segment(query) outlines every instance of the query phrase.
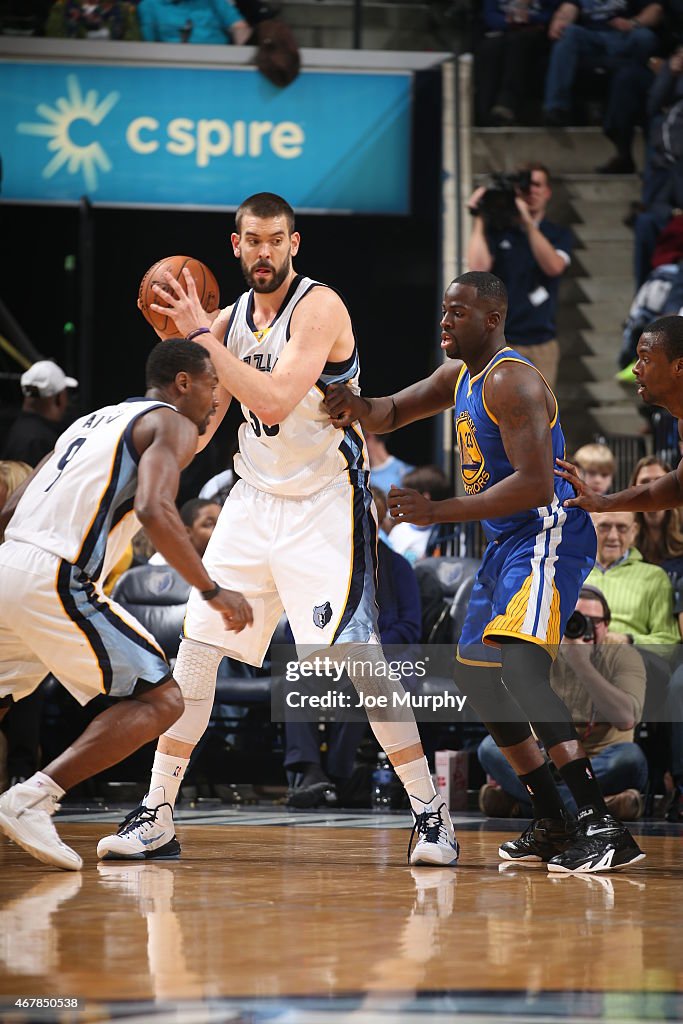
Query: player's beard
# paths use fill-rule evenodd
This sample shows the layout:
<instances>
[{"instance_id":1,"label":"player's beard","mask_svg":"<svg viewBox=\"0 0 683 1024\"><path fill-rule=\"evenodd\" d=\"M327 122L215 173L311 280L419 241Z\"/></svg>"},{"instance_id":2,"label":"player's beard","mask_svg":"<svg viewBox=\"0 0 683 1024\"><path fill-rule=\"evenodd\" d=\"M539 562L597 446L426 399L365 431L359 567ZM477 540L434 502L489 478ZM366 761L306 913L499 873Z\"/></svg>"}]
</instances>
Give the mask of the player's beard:
<instances>
[{"instance_id":1,"label":"player's beard","mask_svg":"<svg viewBox=\"0 0 683 1024\"><path fill-rule=\"evenodd\" d=\"M262 260L258 261L250 268L247 264L245 259L241 258L241 268L246 282L255 292L264 294L271 293L278 289L291 271L291 255L288 255L281 267L277 269L270 261ZM255 277L255 270L266 266L272 273L271 278L266 281L261 281Z\"/></svg>"}]
</instances>

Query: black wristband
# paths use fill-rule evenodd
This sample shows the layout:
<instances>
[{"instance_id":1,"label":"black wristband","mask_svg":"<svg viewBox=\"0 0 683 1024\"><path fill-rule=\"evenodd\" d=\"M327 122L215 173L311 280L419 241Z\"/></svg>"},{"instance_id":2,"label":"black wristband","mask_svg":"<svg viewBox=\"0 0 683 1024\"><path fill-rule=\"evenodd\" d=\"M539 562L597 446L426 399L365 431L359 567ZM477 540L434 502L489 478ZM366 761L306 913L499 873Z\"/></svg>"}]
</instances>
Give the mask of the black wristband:
<instances>
[{"instance_id":1,"label":"black wristband","mask_svg":"<svg viewBox=\"0 0 683 1024\"><path fill-rule=\"evenodd\" d=\"M207 333L211 333L210 328L206 327L201 327L189 333L185 338L185 340L190 341L194 339L199 335Z\"/></svg>"},{"instance_id":2,"label":"black wristband","mask_svg":"<svg viewBox=\"0 0 683 1024\"><path fill-rule=\"evenodd\" d=\"M632 634L628 633L626 633L627 643L631 645L635 644L634 643L634 638Z\"/></svg>"},{"instance_id":3,"label":"black wristband","mask_svg":"<svg viewBox=\"0 0 683 1024\"><path fill-rule=\"evenodd\" d=\"M219 593L221 589L220 585L213 581L213 587L208 590L200 591L200 595L203 600L208 601L213 600Z\"/></svg>"}]
</instances>

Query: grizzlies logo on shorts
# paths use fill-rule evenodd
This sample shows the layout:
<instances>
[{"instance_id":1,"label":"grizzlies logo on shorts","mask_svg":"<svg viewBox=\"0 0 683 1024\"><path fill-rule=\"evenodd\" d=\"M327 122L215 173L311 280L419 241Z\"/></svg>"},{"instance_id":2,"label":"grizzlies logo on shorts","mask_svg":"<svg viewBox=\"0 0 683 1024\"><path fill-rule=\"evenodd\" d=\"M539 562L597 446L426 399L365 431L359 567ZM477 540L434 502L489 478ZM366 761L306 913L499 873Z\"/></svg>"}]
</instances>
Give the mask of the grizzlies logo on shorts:
<instances>
[{"instance_id":1,"label":"grizzlies logo on shorts","mask_svg":"<svg viewBox=\"0 0 683 1024\"><path fill-rule=\"evenodd\" d=\"M332 610L329 600L323 604L314 606L313 613L313 621L315 625L322 629L332 620Z\"/></svg>"}]
</instances>

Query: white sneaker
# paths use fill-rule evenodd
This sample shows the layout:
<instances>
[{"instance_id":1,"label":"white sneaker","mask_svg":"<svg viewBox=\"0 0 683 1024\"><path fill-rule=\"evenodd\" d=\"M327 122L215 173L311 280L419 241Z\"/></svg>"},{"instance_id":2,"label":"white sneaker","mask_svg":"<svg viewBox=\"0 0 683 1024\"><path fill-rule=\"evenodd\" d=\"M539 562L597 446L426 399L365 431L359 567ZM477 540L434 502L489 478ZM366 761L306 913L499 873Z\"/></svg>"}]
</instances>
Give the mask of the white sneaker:
<instances>
[{"instance_id":1,"label":"white sneaker","mask_svg":"<svg viewBox=\"0 0 683 1024\"><path fill-rule=\"evenodd\" d=\"M169 803L163 802L156 806L147 806L144 802L124 819L116 834L103 837L99 842L97 848L97 858L112 860L147 860L151 859L170 860L179 860L181 849L175 835L173 816L173 809ZM144 798L152 803L164 796L163 788L159 787Z\"/></svg>"},{"instance_id":2,"label":"white sneaker","mask_svg":"<svg viewBox=\"0 0 683 1024\"><path fill-rule=\"evenodd\" d=\"M82 858L72 849L61 841L52 821L52 816L59 806L56 798L51 794L21 782L0 795L0 829L12 840L41 862L69 870L80 870L83 864Z\"/></svg>"},{"instance_id":3,"label":"white sneaker","mask_svg":"<svg viewBox=\"0 0 683 1024\"><path fill-rule=\"evenodd\" d=\"M439 866L456 865L459 855L459 848L448 809L442 797L438 793L430 803L425 803L415 796L409 796L414 820L414 824L409 843L408 856L410 865L434 865ZM417 841L411 853L413 838L417 832Z\"/></svg>"}]
</instances>

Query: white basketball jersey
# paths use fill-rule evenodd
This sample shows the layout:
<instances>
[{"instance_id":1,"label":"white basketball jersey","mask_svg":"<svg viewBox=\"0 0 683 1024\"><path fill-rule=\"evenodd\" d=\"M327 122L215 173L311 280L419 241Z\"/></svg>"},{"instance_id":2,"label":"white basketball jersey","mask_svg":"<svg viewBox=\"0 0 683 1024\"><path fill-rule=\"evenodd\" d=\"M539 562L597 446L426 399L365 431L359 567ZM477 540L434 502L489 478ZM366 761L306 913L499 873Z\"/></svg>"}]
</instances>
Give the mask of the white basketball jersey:
<instances>
[{"instance_id":1,"label":"white basketball jersey","mask_svg":"<svg viewBox=\"0 0 683 1024\"><path fill-rule=\"evenodd\" d=\"M343 363L327 363L320 378L282 423L266 426L242 403L242 408L246 422L239 428L239 450L235 458L235 470L240 477L257 489L274 494L293 497L305 497L321 490L348 472L367 471L368 461L363 436L359 426L342 429L333 427L322 403L327 385L333 382L346 382L358 392L359 365L356 347L351 356ZM271 373L290 336L290 322L296 305L312 288L327 286L308 278L296 276L273 323L261 331L253 321L254 299L253 289L243 294L235 304L225 333L225 344L234 355L263 373Z\"/></svg>"},{"instance_id":2,"label":"white basketball jersey","mask_svg":"<svg viewBox=\"0 0 683 1024\"><path fill-rule=\"evenodd\" d=\"M92 581L103 579L120 558L140 525L133 511L139 457L132 441L132 425L142 415L156 407L175 408L160 401L136 398L92 412L76 421L57 440L53 454L31 481L19 502L6 532L6 539L32 544L76 566Z\"/></svg>"}]
</instances>

